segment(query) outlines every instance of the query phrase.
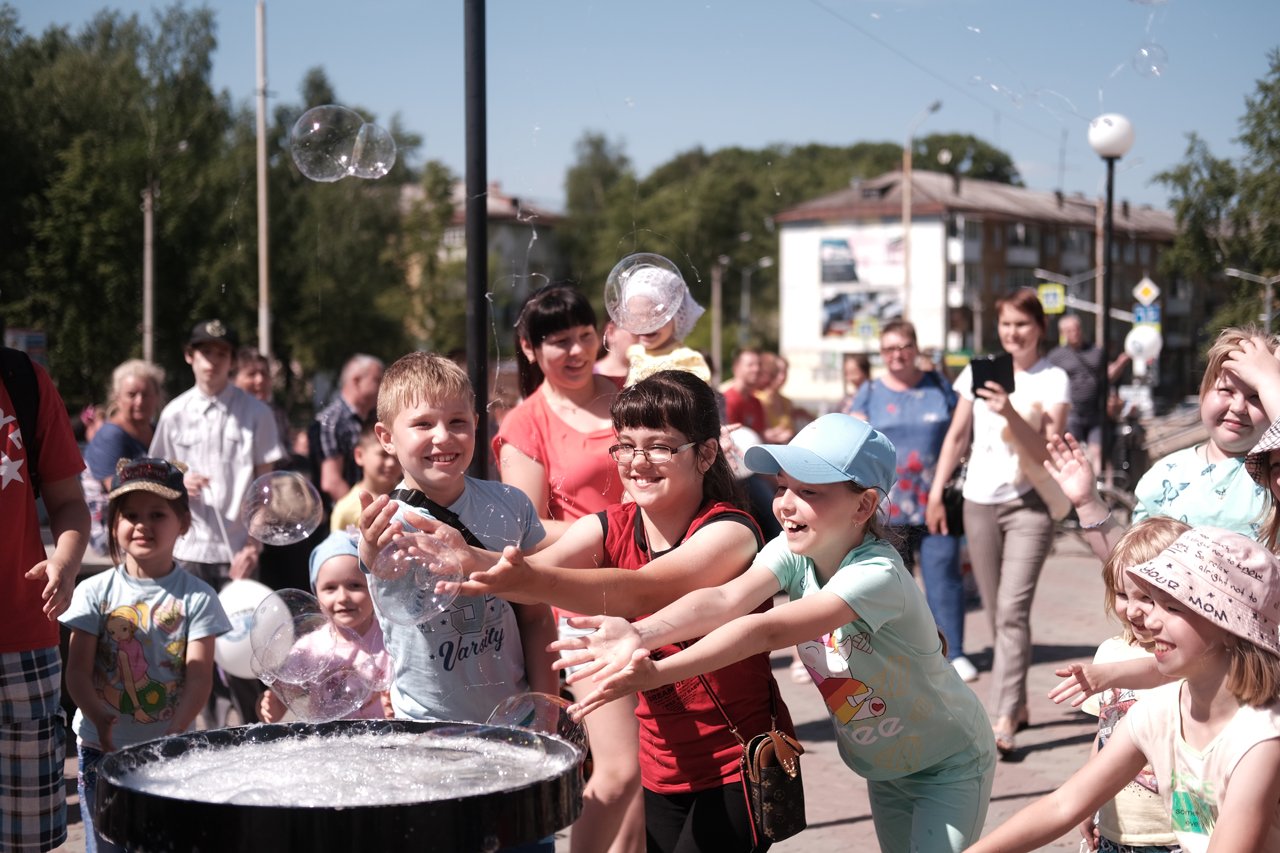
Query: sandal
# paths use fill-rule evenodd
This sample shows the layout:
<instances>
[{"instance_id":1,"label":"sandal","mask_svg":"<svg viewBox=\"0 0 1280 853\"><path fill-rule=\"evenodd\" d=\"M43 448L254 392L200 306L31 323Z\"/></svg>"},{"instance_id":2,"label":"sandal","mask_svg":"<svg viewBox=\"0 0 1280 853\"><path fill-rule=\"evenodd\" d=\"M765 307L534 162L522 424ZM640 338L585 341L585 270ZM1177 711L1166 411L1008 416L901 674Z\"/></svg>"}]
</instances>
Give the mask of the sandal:
<instances>
[{"instance_id":1,"label":"sandal","mask_svg":"<svg viewBox=\"0 0 1280 853\"><path fill-rule=\"evenodd\" d=\"M992 727L997 751L1001 757L1008 757L1016 751L1016 727L1009 718L1003 718Z\"/></svg>"}]
</instances>

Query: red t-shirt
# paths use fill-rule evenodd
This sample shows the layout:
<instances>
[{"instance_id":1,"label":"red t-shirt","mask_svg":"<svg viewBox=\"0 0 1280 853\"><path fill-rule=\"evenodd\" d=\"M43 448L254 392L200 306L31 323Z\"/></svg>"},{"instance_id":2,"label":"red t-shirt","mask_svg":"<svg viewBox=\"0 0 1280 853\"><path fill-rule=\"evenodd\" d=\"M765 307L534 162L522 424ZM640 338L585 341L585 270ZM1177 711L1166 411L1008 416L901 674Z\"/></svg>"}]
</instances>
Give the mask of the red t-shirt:
<instances>
[{"instance_id":1,"label":"red t-shirt","mask_svg":"<svg viewBox=\"0 0 1280 853\"><path fill-rule=\"evenodd\" d=\"M46 558L29 470L32 466L17 420L15 408L4 385L0 383L0 555L0 602L4 602L5 616L0 621L0 654L54 647L59 644L59 626L42 613L45 580L26 580L23 574ZM37 422L39 458L33 463L43 484L78 476L84 466L64 404L47 374L39 365L35 365L40 401Z\"/></svg>"},{"instance_id":2,"label":"red t-shirt","mask_svg":"<svg viewBox=\"0 0 1280 853\"><path fill-rule=\"evenodd\" d=\"M695 677L641 693L636 713L640 726L640 768L643 787L660 794L686 793L724 786L739 781L742 749L699 678ZM775 690L768 655L761 653L704 675L745 740L770 729L770 695ZM640 570L659 554L650 554L635 503L613 505L605 511L605 565ZM750 515L725 503L705 504L687 529L686 539L707 522L747 524L759 542L763 538ZM794 734L789 714L779 695L776 704L778 728ZM680 651L675 644L652 651L656 660ZM770 609L771 601L766 601L756 612Z\"/></svg>"},{"instance_id":3,"label":"red t-shirt","mask_svg":"<svg viewBox=\"0 0 1280 853\"><path fill-rule=\"evenodd\" d=\"M726 407L725 423L730 424L739 424L753 430L762 436L767 426L766 418L763 406L759 399L749 392L745 393L738 391L736 387L731 387L724 392Z\"/></svg>"}]
</instances>

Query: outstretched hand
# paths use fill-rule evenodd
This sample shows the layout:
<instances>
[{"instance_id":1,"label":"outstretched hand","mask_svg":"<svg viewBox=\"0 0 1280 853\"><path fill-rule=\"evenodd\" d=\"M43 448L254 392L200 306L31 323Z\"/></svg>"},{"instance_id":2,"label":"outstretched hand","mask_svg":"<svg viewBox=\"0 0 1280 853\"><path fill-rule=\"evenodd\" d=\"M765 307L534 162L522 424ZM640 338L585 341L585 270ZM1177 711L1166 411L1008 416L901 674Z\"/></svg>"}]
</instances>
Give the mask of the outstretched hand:
<instances>
[{"instance_id":1,"label":"outstretched hand","mask_svg":"<svg viewBox=\"0 0 1280 853\"><path fill-rule=\"evenodd\" d=\"M517 546L506 546L497 562L492 562L492 553L466 548L463 563L464 581L456 583L441 583L436 587L438 591L472 596L493 595L526 603L536 601L533 597L522 597L520 593L531 592L536 584L535 572L526 562L524 553Z\"/></svg>"},{"instance_id":2,"label":"outstretched hand","mask_svg":"<svg viewBox=\"0 0 1280 853\"><path fill-rule=\"evenodd\" d=\"M1049 457L1044 464L1046 470L1058 484L1065 495L1077 509L1094 501L1102 502L1097 490L1096 473L1085 452L1074 436L1069 433L1064 436L1052 435L1045 446Z\"/></svg>"},{"instance_id":3,"label":"outstretched hand","mask_svg":"<svg viewBox=\"0 0 1280 853\"><path fill-rule=\"evenodd\" d=\"M567 710L572 719L579 721L592 712L617 699L628 696L654 685L658 679L655 666L648 649L638 648L632 653L631 657L619 670L608 675L596 678L591 683L594 689L581 700L569 706Z\"/></svg>"},{"instance_id":4,"label":"outstretched hand","mask_svg":"<svg viewBox=\"0 0 1280 853\"><path fill-rule=\"evenodd\" d=\"M599 680L623 669L632 659L635 652L644 648L639 632L630 622L619 617L600 616L570 617L569 626L581 629L595 629L592 633L558 640L548 645L548 651L561 653L559 659L553 663L553 669L562 670L572 667L580 667L567 676L566 683L571 685L592 678Z\"/></svg>"},{"instance_id":5,"label":"outstretched hand","mask_svg":"<svg viewBox=\"0 0 1280 853\"><path fill-rule=\"evenodd\" d=\"M1088 697L1104 689L1105 685L1099 684L1093 665L1089 664L1074 663L1054 670L1056 674L1064 679L1048 692L1048 696L1054 703L1061 704L1069 700L1070 706L1074 708L1080 708Z\"/></svg>"}]
</instances>

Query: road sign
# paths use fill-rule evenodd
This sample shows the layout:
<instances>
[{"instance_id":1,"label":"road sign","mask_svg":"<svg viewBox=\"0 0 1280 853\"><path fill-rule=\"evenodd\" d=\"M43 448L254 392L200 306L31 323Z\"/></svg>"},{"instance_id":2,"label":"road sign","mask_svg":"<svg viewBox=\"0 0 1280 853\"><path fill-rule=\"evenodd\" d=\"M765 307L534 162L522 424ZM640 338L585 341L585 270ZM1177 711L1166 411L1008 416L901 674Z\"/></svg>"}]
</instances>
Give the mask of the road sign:
<instances>
[{"instance_id":1,"label":"road sign","mask_svg":"<svg viewBox=\"0 0 1280 853\"><path fill-rule=\"evenodd\" d=\"M1150 306L1159 298L1161 291L1154 281L1148 277L1144 276L1142 280L1135 286L1132 292L1135 299L1141 306Z\"/></svg>"},{"instance_id":2,"label":"road sign","mask_svg":"<svg viewBox=\"0 0 1280 853\"><path fill-rule=\"evenodd\" d=\"M1038 297L1046 314L1063 314L1066 307L1066 287L1060 283L1043 283L1037 286Z\"/></svg>"},{"instance_id":3,"label":"road sign","mask_svg":"<svg viewBox=\"0 0 1280 853\"><path fill-rule=\"evenodd\" d=\"M1159 305L1134 305L1134 325L1147 325L1154 326L1158 331L1161 326L1161 310Z\"/></svg>"}]
</instances>

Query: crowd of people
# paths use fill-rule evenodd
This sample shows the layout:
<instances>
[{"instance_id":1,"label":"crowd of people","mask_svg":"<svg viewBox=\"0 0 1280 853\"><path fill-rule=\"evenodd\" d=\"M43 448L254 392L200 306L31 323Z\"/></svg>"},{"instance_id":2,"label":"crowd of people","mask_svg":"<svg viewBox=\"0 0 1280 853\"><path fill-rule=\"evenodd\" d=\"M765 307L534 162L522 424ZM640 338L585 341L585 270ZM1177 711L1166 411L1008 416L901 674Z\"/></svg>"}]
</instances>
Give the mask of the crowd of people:
<instances>
[{"instance_id":1,"label":"crowd of people","mask_svg":"<svg viewBox=\"0 0 1280 853\"><path fill-rule=\"evenodd\" d=\"M770 651L796 647L795 679L812 682L829 712L842 761L866 781L882 850L1030 850L1079 826L1090 850L1280 850L1280 477L1280 341L1250 328L1224 330L1209 351L1199 400L1208 441L1159 460L1138 484L1133 526L1124 530L1097 492L1100 353L1082 342L1078 318L1062 322L1063 345L1050 352L1046 317L1034 290L1015 289L997 301L997 332L1013 376L991 379L966 366L953 381L921 355L915 328L903 319L882 326L877 359L847 357L845 397L818 417L786 397L787 359L753 347L734 354L731 379L713 388L707 358L683 344L703 310L666 269L635 277L629 297L649 311L659 293L679 293L667 314L621 313L602 325L587 295L570 285L549 285L528 298L513 329L521 398L502 418L490 447L477 448L475 392L461 366L443 355L414 351L390 363L355 353L341 369L336 396L302 429L274 402L270 362L216 318L195 324L185 350L193 385L161 408L164 373L135 359L114 370L105 410L81 451L53 382L39 365L8 349L0 362L0 509L6 544L0 588L12 614L0 631L0 849L51 850L65 839L61 681L74 701L80 794L89 849L118 849L93 831L93 792L102 755L144 739L227 723L230 707L246 722L281 720L296 698L215 666L214 639L231 628L217 593L245 577L312 590L325 617L349 630L351 651L377 673L377 692L352 715L484 722L497 703L528 691L570 696L592 744L592 767L570 843L573 851L764 851L742 790L741 741L772 729L795 735L768 661ZM1123 626L1092 661L1067 665L1051 698L1092 708L1100 719L1095 755L1057 790L983 836L994 777L1029 718L1030 609L1059 518L1069 510L1101 562L1107 609ZM389 618L390 585L370 569L389 542L424 534L449 544L466 569L443 618L425 627ZM298 547L265 546L250 536L239 507L254 478L286 466L307 472L323 497L326 522ZM993 642L991 671L981 675L965 653L964 543ZM107 554L113 567L75 584L87 546ZM962 512L948 512L947 486L963 466ZM469 475L476 453L493 456L497 480ZM36 499L43 499L52 545L42 543ZM969 684L988 681L990 715ZM518 849L550 851L553 838Z\"/></svg>"}]
</instances>

